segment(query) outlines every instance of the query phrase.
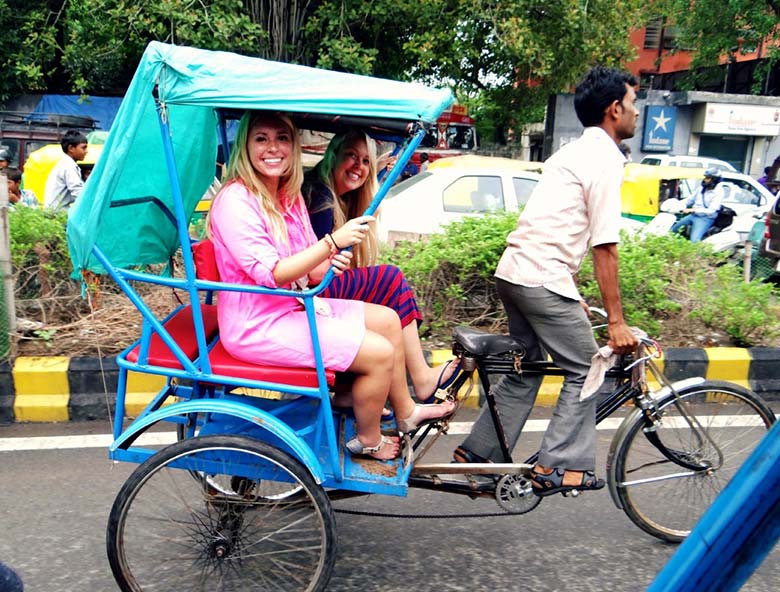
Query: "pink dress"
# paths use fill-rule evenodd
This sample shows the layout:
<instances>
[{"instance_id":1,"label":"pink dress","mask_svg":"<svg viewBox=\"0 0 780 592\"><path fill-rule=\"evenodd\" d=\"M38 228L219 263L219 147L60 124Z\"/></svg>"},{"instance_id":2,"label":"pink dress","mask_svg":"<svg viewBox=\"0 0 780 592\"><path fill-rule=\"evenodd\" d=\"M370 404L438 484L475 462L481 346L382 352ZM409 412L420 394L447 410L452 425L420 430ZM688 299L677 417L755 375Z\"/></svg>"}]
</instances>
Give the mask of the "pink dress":
<instances>
[{"instance_id":1,"label":"pink dress","mask_svg":"<svg viewBox=\"0 0 780 592\"><path fill-rule=\"evenodd\" d=\"M217 265L223 282L271 287L278 287L272 272L279 260L301 251L317 241L303 199L299 196L283 215L289 237L289 245L277 241L257 200L242 183L232 182L223 188L212 203L210 217L211 238L214 244ZM244 361L290 367L314 368L315 364L312 344L305 311L295 298L250 293L222 291L218 296L218 315L220 338L227 351L233 356ZM330 311L316 315L320 344L325 368L343 372L352 364L365 335L364 302L326 298Z\"/></svg>"}]
</instances>

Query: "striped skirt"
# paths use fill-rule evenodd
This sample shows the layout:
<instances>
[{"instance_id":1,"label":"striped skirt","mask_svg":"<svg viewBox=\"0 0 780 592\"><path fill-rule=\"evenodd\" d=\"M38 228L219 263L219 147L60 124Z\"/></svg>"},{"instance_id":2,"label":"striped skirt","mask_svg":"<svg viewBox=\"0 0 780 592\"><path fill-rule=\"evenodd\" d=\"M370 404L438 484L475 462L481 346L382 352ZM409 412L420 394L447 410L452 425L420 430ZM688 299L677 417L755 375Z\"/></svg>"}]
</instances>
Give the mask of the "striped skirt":
<instances>
[{"instance_id":1,"label":"striped skirt","mask_svg":"<svg viewBox=\"0 0 780 592\"><path fill-rule=\"evenodd\" d=\"M413 321L421 321L422 317L411 289L403 273L396 265L378 265L347 270L340 276L334 277L326 289L318 295L324 297L357 300L374 304L383 305L395 310L401 321L401 326L405 327Z\"/></svg>"}]
</instances>

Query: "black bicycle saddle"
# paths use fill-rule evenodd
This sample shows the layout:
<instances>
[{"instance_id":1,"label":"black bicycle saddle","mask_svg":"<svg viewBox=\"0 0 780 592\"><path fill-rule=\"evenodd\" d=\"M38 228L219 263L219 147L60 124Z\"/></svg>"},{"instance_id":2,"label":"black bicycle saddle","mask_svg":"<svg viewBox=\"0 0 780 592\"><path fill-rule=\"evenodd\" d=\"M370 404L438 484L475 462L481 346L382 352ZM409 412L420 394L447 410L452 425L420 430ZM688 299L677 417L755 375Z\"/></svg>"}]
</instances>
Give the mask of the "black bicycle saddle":
<instances>
[{"instance_id":1,"label":"black bicycle saddle","mask_svg":"<svg viewBox=\"0 0 780 592\"><path fill-rule=\"evenodd\" d=\"M508 335L490 333L469 327L459 326L454 329L454 341L466 351L477 356L491 355L510 352L525 353L524 345Z\"/></svg>"}]
</instances>

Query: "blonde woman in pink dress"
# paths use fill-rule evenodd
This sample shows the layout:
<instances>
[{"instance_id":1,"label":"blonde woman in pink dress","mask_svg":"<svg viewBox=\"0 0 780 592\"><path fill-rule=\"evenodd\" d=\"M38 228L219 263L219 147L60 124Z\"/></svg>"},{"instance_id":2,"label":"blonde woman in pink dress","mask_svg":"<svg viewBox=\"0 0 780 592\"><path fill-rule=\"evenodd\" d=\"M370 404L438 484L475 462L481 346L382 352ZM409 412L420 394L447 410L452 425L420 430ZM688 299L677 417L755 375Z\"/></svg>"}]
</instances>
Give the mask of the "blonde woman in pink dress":
<instances>
[{"instance_id":1,"label":"blonde woman in pink dress","mask_svg":"<svg viewBox=\"0 0 780 592\"><path fill-rule=\"evenodd\" d=\"M209 232L215 248L216 260L222 281L241 284L286 287L317 284L332 264L337 275L350 267L352 253L339 250L359 243L367 236L369 216L356 217L320 240L315 236L300 191L303 177L300 142L297 130L288 116L266 112L247 112L241 119L224 184L210 207ZM434 405L414 404L407 387L401 323L397 314L387 307L351 300L323 298L317 307L317 325L324 366L338 372L348 371L356 375L352 389L358 436L347 443L349 452L383 460L397 457L400 447L399 438L381 435L380 416L388 397L402 432L410 431L423 423L448 415L454 408L452 401ZM232 356L250 362L293 367L315 367L314 355L305 312L298 300L270 295L226 291L219 294L219 324L221 341Z\"/></svg>"}]
</instances>

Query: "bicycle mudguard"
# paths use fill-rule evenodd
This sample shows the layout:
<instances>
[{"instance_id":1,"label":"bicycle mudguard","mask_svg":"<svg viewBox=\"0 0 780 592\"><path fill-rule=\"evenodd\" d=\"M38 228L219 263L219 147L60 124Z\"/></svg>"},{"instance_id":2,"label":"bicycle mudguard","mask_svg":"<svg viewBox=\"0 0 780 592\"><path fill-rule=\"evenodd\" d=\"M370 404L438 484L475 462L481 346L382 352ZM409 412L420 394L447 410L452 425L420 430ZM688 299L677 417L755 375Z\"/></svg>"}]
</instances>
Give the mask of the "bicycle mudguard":
<instances>
[{"instance_id":1,"label":"bicycle mudguard","mask_svg":"<svg viewBox=\"0 0 780 592\"><path fill-rule=\"evenodd\" d=\"M613 501L618 509L623 510L617 491L617 481L615 470L614 456L626 434L634 423L643 421L642 414L642 410L638 408L634 408L624 419L618 428L611 442L606 464L606 475L608 488ZM673 382L671 388L667 386L650 393L654 400L658 402L672 394L672 387L675 391L703 384L707 380L703 377L693 377L686 379Z\"/></svg>"},{"instance_id":2,"label":"bicycle mudguard","mask_svg":"<svg viewBox=\"0 0 780 592\"><path fill-rule=\"evenodd\" d=\"M309 445L287 424L268 412L245 403L213 399L201 399L176 403L163 407L136 420L112 443L109 449L109 458L116 460L124 460L125 454L132 456L134 452L129 448L135 439L153 425L165 419L195 413L222 415L246 422L268 432L285 444L287 451L300 460L312 474L317 483L322 483L326 477L321 463ZM141 462L153 454L153 450L151 453L141 456L134 460Z\"/></svg>"}]
</instances>

